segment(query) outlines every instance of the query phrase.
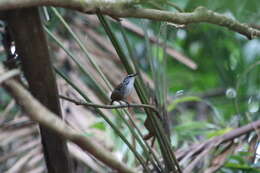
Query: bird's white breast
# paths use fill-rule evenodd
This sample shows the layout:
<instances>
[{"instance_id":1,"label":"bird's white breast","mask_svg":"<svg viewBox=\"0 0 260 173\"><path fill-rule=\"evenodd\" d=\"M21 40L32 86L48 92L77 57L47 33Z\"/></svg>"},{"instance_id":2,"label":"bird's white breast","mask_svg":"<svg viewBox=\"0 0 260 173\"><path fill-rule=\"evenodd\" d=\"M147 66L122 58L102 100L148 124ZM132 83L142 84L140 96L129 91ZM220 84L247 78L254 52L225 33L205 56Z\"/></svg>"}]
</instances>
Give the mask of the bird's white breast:
<instances>
[{"instance_id":1,"label":"bird's white breast","mask_svg":"<svg viewBox=\"0 0 260 173\"><path fill-rule=\"evenodd\" d=\"M134 77L130 79L129 83L125 86L125 90L124 97L128 97L130 95L134 88L134 84L135 78Z\"/></svg>"}]
</instances>

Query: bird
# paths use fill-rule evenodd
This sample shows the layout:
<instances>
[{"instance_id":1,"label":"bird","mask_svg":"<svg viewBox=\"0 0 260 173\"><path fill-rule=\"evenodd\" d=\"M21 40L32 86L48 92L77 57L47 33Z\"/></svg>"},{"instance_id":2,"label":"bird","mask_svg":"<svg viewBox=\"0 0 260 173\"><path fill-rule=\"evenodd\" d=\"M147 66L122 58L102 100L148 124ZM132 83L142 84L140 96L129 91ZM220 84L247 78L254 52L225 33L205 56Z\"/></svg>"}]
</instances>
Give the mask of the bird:
<instances>
[{"instance_id":1,"label":"bird","mask_svg":"<svg viewBox=\"0 0 260 173\"><path fill-rule=\"evenodd\" d=\"M116 87L115 88L112 93L110 98L111 100L110 104L112 105L114 101L116 101L120 103L120 101L122 101L129 105L129 104L126 100L129 95L130 97L130 95L134 88L134 85L135 77L139 74L135 73L133 74L131 74L125 77L123 81Z\"/></svg>"}]
</instances>

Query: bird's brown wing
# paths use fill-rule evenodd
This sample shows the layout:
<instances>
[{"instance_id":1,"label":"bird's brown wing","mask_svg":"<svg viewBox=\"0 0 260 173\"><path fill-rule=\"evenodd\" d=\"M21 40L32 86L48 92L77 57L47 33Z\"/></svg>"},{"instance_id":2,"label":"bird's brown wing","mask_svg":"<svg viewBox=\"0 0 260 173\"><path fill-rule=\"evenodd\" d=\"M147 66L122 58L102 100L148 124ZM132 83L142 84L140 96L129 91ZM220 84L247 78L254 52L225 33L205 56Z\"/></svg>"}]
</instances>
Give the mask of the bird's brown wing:
<instances>
[{"instance_id":1,"label":"bird's brown wing","mask_svg":"<svg viewBox=\"0 0 260 173\"><path fill-rule=\"evenodd\" d=\"M121 89L123 84L121 82L113 91L110 98L111 98L111 102L116 101L122 100L123 98L123 94L121 93Z\"/></svg>"},{"instance_id":2,"label":"bird's brown wing","mask_svg":"<svg viewBox=\"0 0 260 173\"><path fill-rule=\"evenodd\" d=\"M115 87L114 92L115 90L120 91L122 89L123 85L123 83L120 83L119 85Z\"/></svg>"}]
</instances>

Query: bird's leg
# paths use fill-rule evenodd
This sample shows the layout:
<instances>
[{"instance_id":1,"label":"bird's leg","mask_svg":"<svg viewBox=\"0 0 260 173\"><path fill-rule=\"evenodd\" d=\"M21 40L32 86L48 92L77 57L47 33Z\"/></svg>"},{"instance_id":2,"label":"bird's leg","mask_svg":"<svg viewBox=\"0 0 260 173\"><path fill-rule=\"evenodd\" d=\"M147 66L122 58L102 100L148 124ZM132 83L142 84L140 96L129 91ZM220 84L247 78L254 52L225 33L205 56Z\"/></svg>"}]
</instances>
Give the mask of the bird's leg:
<instances>
[{"instance_id":1,"label":"bird's leg","mask_svg":"<svg viewBox=\"0 0 260 173\"><path fill-rule=\"evenodd\" d=\"M151 144L152 149L153 148L155 141L155 136L153 136Z\"/></svg>"},{"instance_id":2,"label":"bird's leg","mask_svg":"<svg viewBox=\"0 0 260 173\"><path fill-rule=\"evenodd\" d=\"M123 105L122 102L123 102L129 107L130 104L125 100L111 100L110 103L110 105L113 105L113 102L116 101L121 105Z\"/></svg>"}]
</instances>

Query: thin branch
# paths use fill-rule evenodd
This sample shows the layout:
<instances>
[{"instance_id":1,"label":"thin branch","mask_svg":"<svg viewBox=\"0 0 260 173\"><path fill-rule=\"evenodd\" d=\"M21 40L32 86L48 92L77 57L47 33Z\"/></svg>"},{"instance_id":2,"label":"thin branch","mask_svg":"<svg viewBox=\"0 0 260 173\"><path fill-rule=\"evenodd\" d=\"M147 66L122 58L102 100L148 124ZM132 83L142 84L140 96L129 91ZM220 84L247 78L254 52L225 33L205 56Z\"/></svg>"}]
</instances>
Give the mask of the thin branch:
<instances>
[{"instance_id":1,"label":"thin branch","mask_svg":"<svg viewBox=\"0 0 260 173\"><path fill-rule=\"evenodd\" d=\"M168 54L177 60L184 64L190 68L194 70L198 68L197 67L198 65L190 58L179 52L175 50L169 45L167 44L165 45L165 42L163 42L156 37L151 35L147 38L149 39L151 43L156 44L157 44L162 47L164 46L166 46L166 50L165 50L167 54ZM121 22L122 26L126 28L126 29L131 31L142 37L145 37L145 34L142 28L141 28L135 24L127 20L122 20Z\"/></svg>"},{"instance_id":2,"label":"thin branch","mask_svg":"<svg viewBox=\"0 0 260 173\"><path fill-rule=\"evenodd\" d=\"M198 7L192 12L188 13L176 12L172 12L152 9L138 8L133 7L133 4L137 2L134 0L118 0L116 1L100 0L101 1L91 0L86 1L78 0L23 0L0 0L0 10L7 10L27 7L38 6L53 6L67 8L80 11L86 13L92 14L96 14L96 10L99 9L101 13L119 18L133 17L136 18L144 18L153 20L164 21L170 22L178 24L185 24L198 23L205 22L225 27L231 30L239 33L246 36L249 40L260 36L260 30L252 27L247 24L239 22L226 16L207 9L208 8L202 7Z\"/></svg>"},{"instance_id":3,"label":"thin branch","mask_svg":"<svg viewBox=\"0 0 260 173\"><path fill-rule=\"evenodd\" d=\"M27 90L23 88L24 87L13 79L9 79L4 82L5 86L15 99L18 103L31 119L37 122L43 126L54 132L63 138L71 141L76 144L84 150L91 154L99 160L101 161L118 172L133 173L137 171L129 168L124 164L115 159L112 153L107 151L98 144L93 141L90 137L85 136L71 127L65 123L53 113L46 108L30 94Z\"/></svg>"},{"instance_id":4,"label":"thin branch","mask_svg":"<svg viewBox=\"0 0 260 173\"><path fill-rule=\"evenodd\" d=\"M256 121L241 127L233 130L223 135L219 136L216 137L204 142L204 146L202 142L202 146L204 147L199 147L194 150L187 150L191 157L192 156L197 153L201 153L197 155L195 160L190 163L189 164L184 170L184 172L190 172L195 166L197 162L198 162L203 158L204 158L203 154L206 150L210 151L210 150L218 147L219 145L232 140L243 135L248 133L254 130L258 133L260 126L260 120Z\"/></svg>"},{"instance_id":5,"label":"thin branch","mask_svg":"<svg viewBox=\"0 0 260 173\"><path fill-rule=\"evenodd\" d=\"M145 104L134 104L118 105L101 105L87 102L81 101L77 101L73 99L60 95L59 96L60 98L71 102L77 105L82 105L96 108L111 109L118 109L131 107L146 108L150 109L151 110L157 114L159 115L159 111L153 106Z\"/></svg>"},{"instance_id":6,"label":"thin branch","mask_svg":"<svg viewBox=\"0 0 260 173\"><path fill-rule=\"evenodd\" d=\"M14 69L9 71L8 71L4 73L0 72L0 84L6 80L20 74L22 72L18 69Z\"/></svg>"},{"instance_id":7,"label":"thin branch","mask_svg":"<svg viewBox=\"0 0 260 173\"><path fill-rule=\"evenodd\" d=\"M234 140L234 139L251 132L254 130L258 133L257 131L259 131L260 127L260 120L256 120L258 121L253 122L238 128L234 129L227 133L223 135L212 138L201 143L197 145L192 146L184 151L182 151L180 155L177 154L178 159L180 159L185 156L186 157L191 157L198 153L199 153L203 152L206 148L210 147L215 148L224 143L230 141Z\"/></svg>"},{"instance_id":8,"label":"thin branch","mask_svg":"<svg viewBox=\"0 0 260 173\"><path fill-rule=\"evenodd\" d=\"M235 138L240 137L240 136L248 133L254 130L255 130L258 135L260 128L260 120L258 120L243 126L235 129L221 136L214 138L212 138L216 141L217 141L219 137L220 142L215 144L218 145L224 142L226 142Z\"/></svg>"},{"instance_id":9,"label":"thin branch","mask_svg":"<svg viewBox=\"0 0 260 173\"><path fill-rule=\"evenodd\" d=\"M177 12L175 13L167 11L156 10L152 9L136 8L130 8L119 10L109 9L101 10L101 13L111 15L109 16L123 17L127 17L144 18L154 20L172 22L172 23L188 25L188 24L205 22L221 26L223 26L231 30L239 33L246 36L249 39L260 37L260 30L251 27L247 24L243 23L241 23L226 16L207 9L208 8L202 7L197 7L193 12L187 13L179 13Z\"/></svg>"}]
</instances>

